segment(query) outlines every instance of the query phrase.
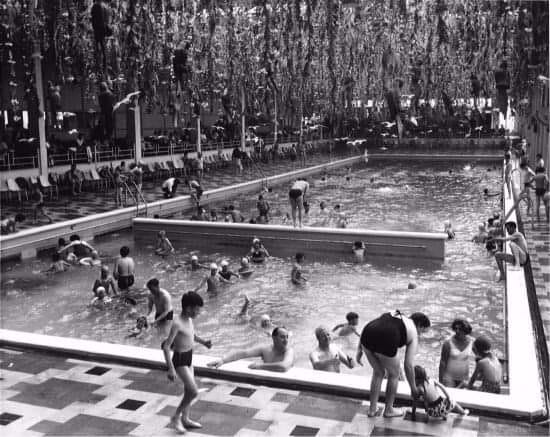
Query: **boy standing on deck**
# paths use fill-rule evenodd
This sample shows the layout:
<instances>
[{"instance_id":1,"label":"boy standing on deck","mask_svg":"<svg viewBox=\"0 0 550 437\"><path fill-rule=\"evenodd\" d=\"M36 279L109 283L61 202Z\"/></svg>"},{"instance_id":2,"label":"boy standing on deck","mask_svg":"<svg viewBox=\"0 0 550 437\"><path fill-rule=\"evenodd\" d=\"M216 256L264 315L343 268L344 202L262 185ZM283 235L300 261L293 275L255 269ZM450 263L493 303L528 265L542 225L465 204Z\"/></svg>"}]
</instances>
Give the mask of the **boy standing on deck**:
<instances>
[{"instance_id":1,"label":"boy standing on deck","mask_svg":"<svg viewBox=\"0 0 550 437\"><path fill-rule=\"evenodd\" d=\"M203 299L197 294L193 292L186 292L181 299L182 311L180 316L174 320L167 339L163 341L161 345L168 369L168 380L174 381L177 373L184 385L184 395L173 416L170 420L170 426L181 434L185 433L185 429L202 428L201 424L192 420L189 415L191 403L198 395L199 391L196 384L192 363L193 347L195 341L210 349L212 345L210 340L204 340L195 334L192 319L198 316L203 305ZM171 358L170 349L173 345L174 352Z\"/></svg>"}]
</instances>

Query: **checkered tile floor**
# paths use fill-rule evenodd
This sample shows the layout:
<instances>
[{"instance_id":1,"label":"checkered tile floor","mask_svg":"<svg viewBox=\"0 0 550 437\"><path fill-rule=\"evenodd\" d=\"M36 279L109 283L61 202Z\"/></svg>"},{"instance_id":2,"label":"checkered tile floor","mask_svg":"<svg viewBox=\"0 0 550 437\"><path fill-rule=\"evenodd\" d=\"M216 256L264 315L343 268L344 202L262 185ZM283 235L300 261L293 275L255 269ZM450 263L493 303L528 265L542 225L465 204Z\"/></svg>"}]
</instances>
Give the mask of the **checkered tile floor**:
<instances>
[{"instance_id":1,"label":"checkered tile floor","mask_svg":"<svg viewBox=\"0 0 550 437\"><path fill-rule=\"evenodd\" d=\"M76 196L71 196L67 194L60 195L59 200L45 200L46 213L52 217L54 223L73 219L116 209L115 196L114 190L112 188L109 193L84 191ZM242 175L235 175L231 165L225 168L214 169L204 174L202 184L204 189L208 190L271 176L300 168L299 162L286 159L276 161L269 164L257 163L244 170ZM32 202L24 200L22 208L15 201L2 203L2 215L14 215L21 212L29 218L23 223L18 225L18 229L26 229L44 225L48 223L47 219L40 217L38 223L33 223ZM147 203L164 199L161 187L162 180L155 181L144 181L143 188L143 193ZM308 157L307 166L316 165L347 157L317 153ZM128 207L134 205L133 199L129 199ZM186 193L182 188L180 193Z\"/></svg>"},{"instance_id":2,"label":"checkered tile floor","mask_svg":"<svg viewBox=\"0 0 550 437\"><path fill-rule=\"evenodd\" d=\"M528 245L534 281L538 299L541 315L545 331L548 348L550 351L550 225L544 220L545 216L543 204L540 209L541 220L537 221L536 214L527 214L527 205L522 201L520 208L520 215L523 222L525 235Z\"/></svg>"},{"instance_id":3,"label":"checkered tile floor","mask_svg":"<svg viewBox=\"0 0 550 437\"><path fill-rule=\"evenodd\" d=\"M166 372L72 359L35 352L0 349L0 387L2 391L0 406L0 432L4 436L91 435L174 436L176 432L166 426L182 395L182 386L167 381ZM200 392L199 399L192 407L191 418L203 424L201 430L188 431L186 435L260 436L356 436L439 435L448 437L457 436L548 435L548 428L518 422L472 416L464 417L452 415L445 421L431 419L427 422L421 413L415 422L408 417L390 419L366 417L368 402L329 395L240 384L198 377Z\"/></svg>"}]
</instances>

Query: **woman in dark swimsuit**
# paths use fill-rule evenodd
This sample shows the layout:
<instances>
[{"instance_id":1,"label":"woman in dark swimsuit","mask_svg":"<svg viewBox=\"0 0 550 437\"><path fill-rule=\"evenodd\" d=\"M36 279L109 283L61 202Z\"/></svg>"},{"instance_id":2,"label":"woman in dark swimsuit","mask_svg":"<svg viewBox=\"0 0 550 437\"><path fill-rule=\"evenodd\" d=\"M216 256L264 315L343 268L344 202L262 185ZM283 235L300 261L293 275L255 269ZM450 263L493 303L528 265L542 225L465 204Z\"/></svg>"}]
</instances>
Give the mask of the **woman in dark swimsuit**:
<instances>
[{"instance_id":1,"label":"woman in dark swimsuit","mask_svg":"<svg viewBox=\"0 0 550 437\"><path fill-rule=\"evenodd\" d=\"M428 329L431 323L427 316L422 313L414 313L408 318L403 316L397 309L394 313L386 313L368 323L364 328L361 335L356 357L359 364L364 353L373 369L370 391L370 407L367 416L372 417L379 415L381 411L377 409L377 405L380 393L382 381L387 371L388 382L386 387L384 417L389 418L403 416L403 411L392 408L397 389L400 371L400 367L397 352L399 348L406 346L404 365L406 377L410 387L412 396L416 398L418 394L415 383L414 374L414 359L418 344L418 335Z\"/></svg>"}]
</instances>

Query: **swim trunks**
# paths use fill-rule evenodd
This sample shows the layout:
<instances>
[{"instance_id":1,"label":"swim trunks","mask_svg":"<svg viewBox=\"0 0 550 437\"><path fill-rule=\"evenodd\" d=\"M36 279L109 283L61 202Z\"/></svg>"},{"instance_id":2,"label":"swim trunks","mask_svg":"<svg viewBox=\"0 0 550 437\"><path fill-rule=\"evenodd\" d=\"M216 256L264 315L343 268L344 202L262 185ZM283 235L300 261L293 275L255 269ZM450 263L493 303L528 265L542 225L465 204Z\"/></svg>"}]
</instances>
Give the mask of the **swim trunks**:
<instances>
[{"instance_id":1,"label":"swim trunks","mask_svg":"<svg viewBox=\"0 0 550 437\"><path fill-rule=\"evenodd\" d=\"M483 381L481 387L480 386L480 391L491 393L500 394L501 391L500 382L498 381L491 382L487 381Z\"/></svg>"},{"instance_id":2,"label":"swim trunks","mask_svg":"<svg viewBox=\"0 0 550 437\"><path fill-rule=\"evenodd\" d=\"M401 318L395 317L389 313L385 313L378 318L368 323L363 329L360 340L362 346L371 352L375 352L389 357L393 357L397 354L397 350L406 344L407 335L405 325Z\"/></svg>"},{"instance_id":3,"label":"swim trunks","mask_svg":"<svg viewBox=\"0 0 550 437\"><path fill-rule=\"evenodd\" d=\"M127 276L119 276L117 282L119 289L124 290L128 289L128 288L134 284L134 275L129 275Z\"/></svg>"},{"instance_id":4,"label":"swim trunks","mask_svg":"<svg viewBox=\"0 0 550 437\"><path fill-rule=\"evenodd\" d=\"M232 275L230 271L224 271L222 270L218 272L218 273L222 278L226 280L230 280L230 279Z\"/></svg>"},{"instance_id":5,"label":"swim trunks","mask_svg":"<svg viewBox=\"0 0 550 437\"><path fill-rule=\"evenodd\" d=\"M156 313L155 316L155 321L158 323L166 321L170 321L173 320L173 310L172 310L166 314L162 319L157 320L157 319L160 314Z\"/></svg>"},{"instance_id":6,"label":"swim trunks","mask_svg":"<svg viewBox=\"0 0 550 437\"><path fill-rule=\"evenodd\" d=\"M192 364L192 360L193 350L191 349L189 350L184 352L174 351L172 359L172 362L175 368L185 366L191 366Z\"/></svg>"},{"instance_id":7,"label":"swim trunks","mask_svg":"<svg viewBox=\"0 0 550 437\"><path fill-rule=\"evenodd\" d=\"M521 265L519 266L523 267L529 262L530 258L528 253L526 253L526 258L524 262L519 264Z\"/></svg>"},{"instance_id":8,"label":"swim trunks","mask_svg":"<svg viewBox=\"0 0 550 437\"><path fill-rule=\"evenodd\" d=\"M544 188L536 188L535 191L536 195L539 196L544 196L545 192L546 194L546 189Z\"/></svg>"},{"instance_id":9,"label":"swim trunks","mask_svg":"<svg viewBox=\"0 0 550 437\"><path fill-rule=\"evenodd\" d=\"M299 189L290 189L289 194L289 196L290 198L295 200L299 198L303 194L301 190Z\"/></svg>"}]
</instances>

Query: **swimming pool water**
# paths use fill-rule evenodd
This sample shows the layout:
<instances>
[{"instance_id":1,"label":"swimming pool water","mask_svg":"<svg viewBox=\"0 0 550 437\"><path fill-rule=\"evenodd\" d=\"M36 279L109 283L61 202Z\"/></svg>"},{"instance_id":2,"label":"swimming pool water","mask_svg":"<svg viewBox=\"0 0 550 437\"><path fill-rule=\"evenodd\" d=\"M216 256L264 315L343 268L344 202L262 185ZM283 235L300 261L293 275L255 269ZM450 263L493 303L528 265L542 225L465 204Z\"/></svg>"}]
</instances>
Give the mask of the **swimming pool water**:
<instances>
[{"instance_id":1,"label":"swimming pool water","mask_svg":"<svg viewBox=\"0 0 550 437\"><path fill-rule=\"evenodd\" d=\"M421 310L430 316L435 327L421 338L418 361L427 367L431 375L437 375L441 342L450 334L449 324L456 317L468 318L474 328L474 335L483 333L493 339L499 356L505 357L503 306L503 286L494 281L496 266L483 248L470 242L478 225L499 207L497 199L484 200L482 196L483 187L497 190L499 175L492 167L464 168L462 164L421 164L382 162L354 168L350 182L345 180L346 170L330 173L327 182L312 181L310 200L312 207L307 224L318 223L318 202L325 199L330 209L337 201L349 215L349 227L422 231L442 231L444 219L452 219L457 238L446 243L446 263L422 265L393 260L369 260L362 264L323 262L306 263L308 283L304 288L290 284L291 259L272 258L264 265L258 266L251 277L222 287L217 296L209 296L202 290L206 305L196 321L198 335L213 340L212 351L197 345L197 352L220 355L233 348L249 347L270 338L259 328L259 316L268 313L275 323L284 325L292 331L291 343L296 348L297 366L310 367L308 354L316 345L314 329L322 323L330 328L343 321L348 310L360 315L360 327L383 312L399 309L406 314ZM131 231L97 238L93 243L112 269L112 258L123 244L129 245L136 264L136 308L115 300L101 310L90 307L92 285L99 272L98 268L73 267L69 272L48 276L38 273L50 265L47 257L25 261L2 263L2 328L159 348L160 338L153 328L142 338L127 338L128 330L134 326L136 316L146 311L144 284L151 276L159 277L162 286L171 293L177 311L181 293L195 288L207 271L191 272L188 267L172 270L151 252L154 241L147 247L135 247ZM199 253L192 247L177 247L177 258L183 262L196 253L206 262L227 259L236 270L242 253ZM275 187L267 197L275 212L273 222L281 223L287 210L287 186ZM233 203L247 215L255 208L256 196L239 196ZM237 318L245 293L251 300L250 319ZM357 337L335 340L354 357ZM408 289L408 283L415 283L416 289Z\"/></svg>"}]
</instances>

